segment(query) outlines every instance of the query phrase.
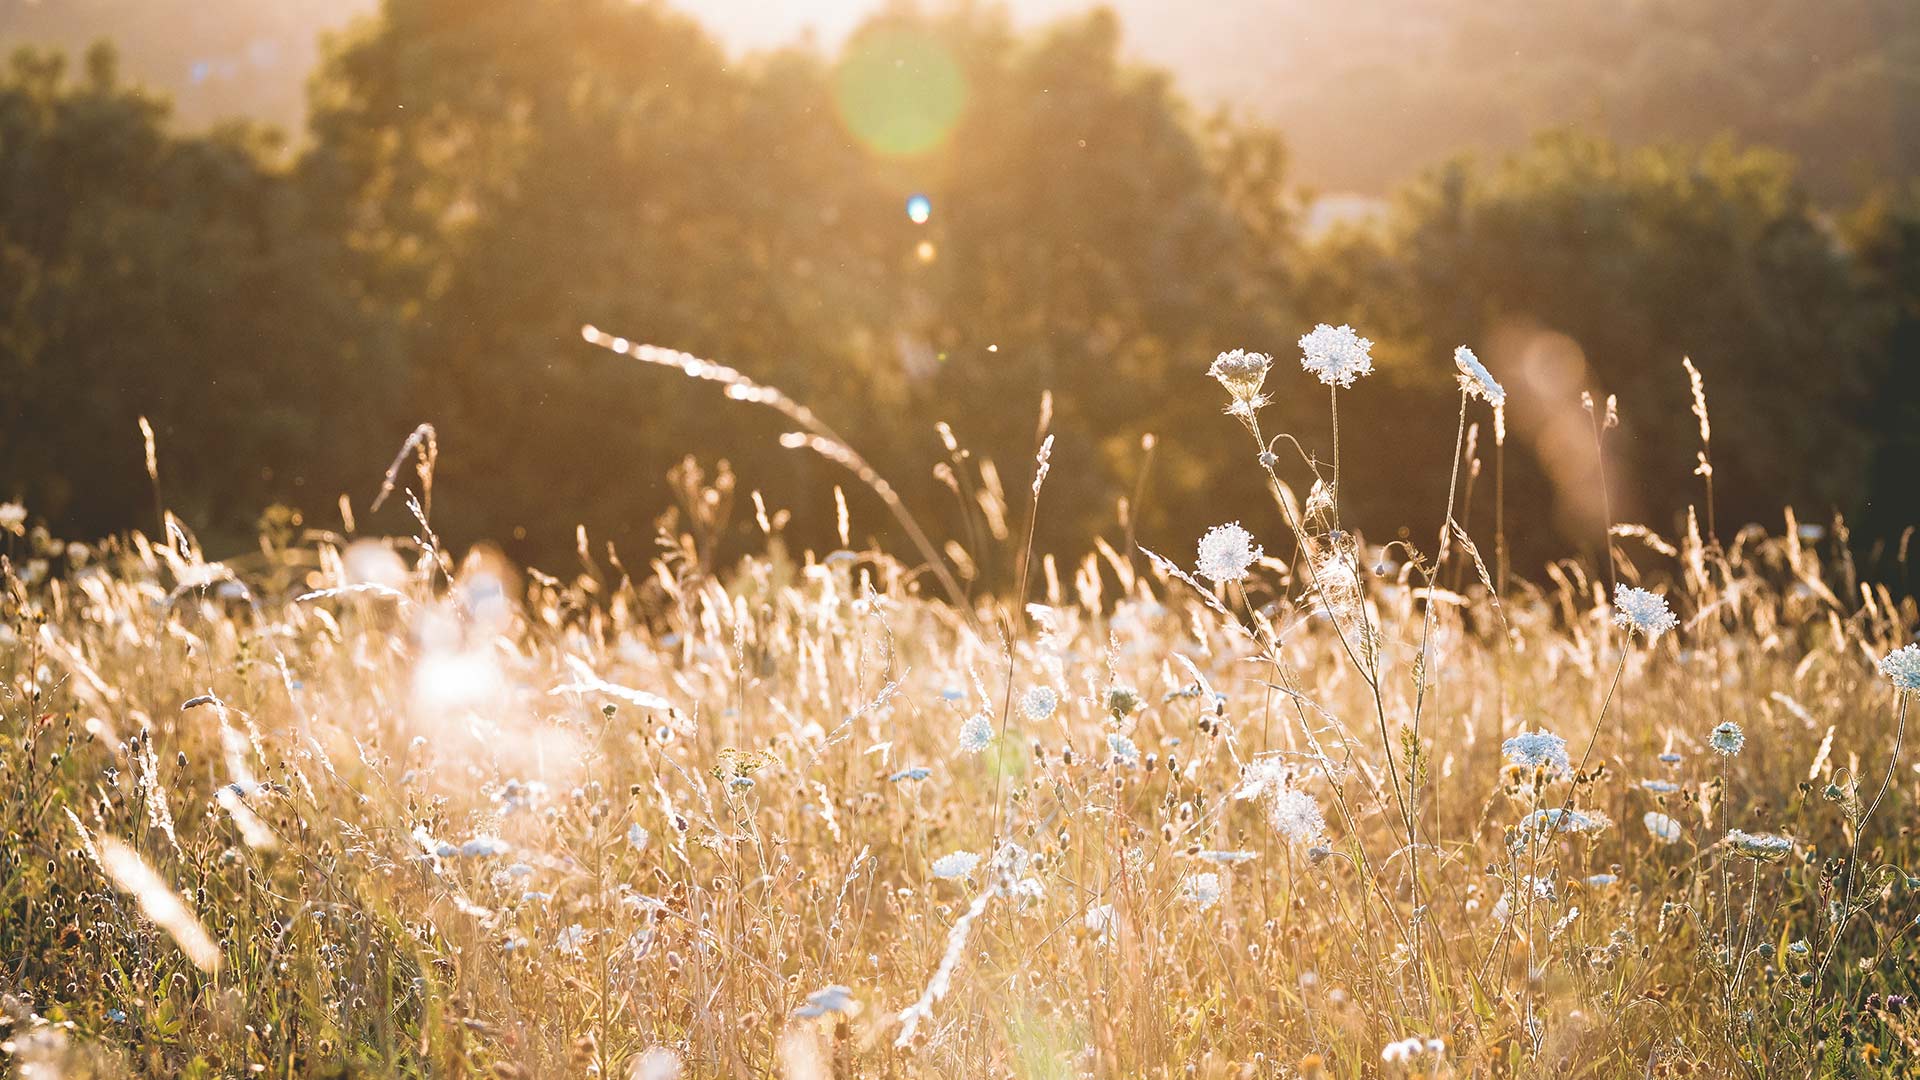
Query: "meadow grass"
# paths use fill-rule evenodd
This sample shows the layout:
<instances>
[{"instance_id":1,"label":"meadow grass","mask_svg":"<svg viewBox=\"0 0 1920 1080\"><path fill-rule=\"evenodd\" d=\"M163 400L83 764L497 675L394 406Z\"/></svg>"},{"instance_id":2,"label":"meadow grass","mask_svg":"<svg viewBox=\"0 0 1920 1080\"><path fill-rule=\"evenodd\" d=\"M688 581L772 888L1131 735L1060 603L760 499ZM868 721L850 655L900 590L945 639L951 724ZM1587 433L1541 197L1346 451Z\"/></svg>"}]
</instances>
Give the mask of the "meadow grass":
<instances>
[{"instance_id":1,"label":"meadow grass","mask_svg":"<svg viewBox=\"0 0 1920 1080\"><path fill-rule=\"evenodd\" d=\"M581 534L581 565L566 578L515 568L484 547L454 558L431 528L432 429L414 433L382 490L407 489L415 535L386 539L270 518L254 551L214 562L181 522L87 546L62 543L10 516L0 657L0 1003L6 1051L18 1076L1189 1077L1912 1076L1915 914L1904 710L1920 672L1914 601L1855 578L1840 528L1679 535L1618 525L1605 567L1558 562L1537 583L1509 578L1449 512L1429 549L1372 546L1340 524L1338 465L1260 430L1267 357L1224 354L1214 371L1274 498L1204 538L1198 563L1094 540L1079 561L1035 558L1030 541L1048 481L1043 416L1028 498L1008 499L996 475L956 453L980 528L1015 584L970 601L914 525L917 564L849 544L822 556L792 551L756 495L760 553L710 573L726 490L682 470L692 528L664 531L643 566ZM792 444L873 471L806 410L720 366L657 350L664 362L801 422ZM1368 343L1324 328L1301 343L1336 412ZM1468 475L1469 415L1500 388L1467 352L1454 474ZM1593 409L1600 452L1613 407Z\"/></svg>"}]
</instances>

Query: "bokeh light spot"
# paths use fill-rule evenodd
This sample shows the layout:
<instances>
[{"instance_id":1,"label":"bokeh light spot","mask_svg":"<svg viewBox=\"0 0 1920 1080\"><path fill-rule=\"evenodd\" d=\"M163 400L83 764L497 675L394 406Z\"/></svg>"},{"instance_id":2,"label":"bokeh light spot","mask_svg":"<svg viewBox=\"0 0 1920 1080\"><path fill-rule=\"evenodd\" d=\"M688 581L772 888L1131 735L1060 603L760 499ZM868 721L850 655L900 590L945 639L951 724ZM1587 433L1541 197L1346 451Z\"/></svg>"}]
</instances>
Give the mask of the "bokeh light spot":
<instances>
[{"instance_id":1,"label":"bokeh light spot","mask_svg":"<svg viewBox=\"0 0 1920 1080\"><path fill-rule=\"evenodd\" d=\"M931 201L925 194L915 194L907 200L907 213L910 219L917 224L925 224L931 217Z\"/></svg>"},{"instance_id":2,"label":"bokeh light spot","mask_svg":"<svg viewBox=\"0 0 1920 1080\"><path fill-rule=\"evenodd\" d=\"M849 44L834 75L834 97L839 116L849 132L875 153L897 157L917 155L934 149L950 134L964 107L967 89L963 73L949 50L933 36L908 28L881 28L872 29Z\"/></svg>"}]
</instances>

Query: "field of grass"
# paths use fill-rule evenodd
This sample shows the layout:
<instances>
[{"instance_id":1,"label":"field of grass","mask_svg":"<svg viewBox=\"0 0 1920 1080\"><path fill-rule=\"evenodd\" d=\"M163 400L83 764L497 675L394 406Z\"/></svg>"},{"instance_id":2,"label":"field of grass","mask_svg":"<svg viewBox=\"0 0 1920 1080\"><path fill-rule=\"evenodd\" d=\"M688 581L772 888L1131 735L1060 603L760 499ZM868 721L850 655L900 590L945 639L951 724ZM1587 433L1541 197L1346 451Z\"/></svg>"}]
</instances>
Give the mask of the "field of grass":
<instances>
[{"instance_id":1,"label":"field of grass","mask_svg":"<svg viewBox=\"0 0 1920 1080\"><path fill-rule=\"evenodd\" d=\"M648 553L617 553L583 535L580 564L564 578L441 547L431 528L431 432L400 483L419 523L413 538L383 539L271 516L255 551L212 562L184 524L87 546L58 543L11 513L0 636L0 1037L17 1076L826 1077L1915 1076L1913 755L1903 751L1906 703L1920 680L1914 601L1855 578L1839 525L1720 535L1701 522L1672 538L1621 526L1610 565L1557 564L1535 584L1505 575L1493 526L1377 548L1339 528L1337 455L1310 458L1258 428L1265 361L1240 355L1215 365L1229 423L1249 428L1247 463L1272 477L1273 503L1222 509L1256 534L1194 522L1198 550L1157 554L1090 537L1085 558L1031 556L1021 541L1047 501L1046 450L1008 493L983 472L962 476L1018 585L955 604L925 563L848 545L823 556L793 551L756 501L763 553L717 569L710 545L732 493L683 472L687 528ZM732 372L662 356L748 402L799 409ZM1490 385L1463 361L1462 423L1491 424ZM835 436L798 418L810 447L871 473ZM1337 389L1351 379L1333 342L1317 374Z\"/></svg>"}]
</instances>

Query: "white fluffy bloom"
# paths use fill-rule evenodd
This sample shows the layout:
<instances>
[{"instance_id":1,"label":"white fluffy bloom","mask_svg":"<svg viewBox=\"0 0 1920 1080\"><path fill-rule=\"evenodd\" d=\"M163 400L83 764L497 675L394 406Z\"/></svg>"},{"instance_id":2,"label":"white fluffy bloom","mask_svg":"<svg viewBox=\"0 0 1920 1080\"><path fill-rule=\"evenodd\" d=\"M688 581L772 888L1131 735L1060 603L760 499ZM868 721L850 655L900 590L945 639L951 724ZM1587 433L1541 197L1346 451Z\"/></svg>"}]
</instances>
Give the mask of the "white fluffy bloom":
<instances>
[{"instance_id":1,"label":"white fluffy bloom","mask_svg":"<svg viewBox=\"0 0 1920 1080\"><path fill-rule=\"evenodd\" d=\"M1319 806L1311 795L1299 789L1290 788L1274 792L1269 805L1269 820L1274 829L1292 841L1301 842L1316 839L1325 832L1325 822Z\"/></svg>"},{"instance_id":2,"label":"white fluffy bloom","mask_svg":"<svg viewBox=\"0 0 1920 1080\"><path fill-rule=\"evenodd\" d=\"M1127 736L1111 732L1107 737L1108 746L1114 760L1129 766L1136 766L1140 764L1141 754L1136 744Z\"/></svg>"},{"instance_id":3,"label":"white fluffy bloom","mask_svg":"<svg viewBox=\"0 0 1920 1080\"><path fill-rule=\"evenodd\" d=\"M1180 890L1180 896L1183 901L1194 905L1202 911L1208 910L1222 898L1222 888L1219 876L1212 872L1203 872L1187 876L1183 881Z\"/></svg>"},{"instance_id":4,"label":"white fluffy bloom","mask_svg":"<svg viewBox=\"0 0 1920 1080\"><path fill-rule=\"evenodd\" d=\"M1022 698L1021 704L1022 712L1028 720L1037 722L1046 720L1052 716L1058 705L1058 694L1051 686L1037 685L1026 691Z\"/></svg>"},{"instance_id":5,"label":"white fluffy bloom","mask_svg":"<svg viewBox=\"0 0 1920 1080\"><path fill-rule=\"evenodd\" d=\"M850 988L844 985L834 984L808 994L807 1003L792 1011L795 1016L806 1018L816 1018L832 1013L851 1013L857 1010L858 1004L853 997Z\"/></svg>"},{"instance_id":6,"label":"white fluffy bloom","mask_svg":"<svg viewBox=\"0 0 1920 1080\"><path fill-rule=\"evenodd\" d=\"M1676 819L1668 815L1657 812L1649 812L1644 815L1643 822L1655 839L1666 844L1676 843L1682 835L1682 827Z\"/></svg>"},{"instance_id":7,"label":"white fluffy bloom","mask_svg":"<svg viewBox=\"0 0 1920 1080\"><path fill-rule=\"evenodd\" d=\"M0 505L0 531L10 532L21 536L24 532L24 526L28 515L25 506L18 502L8 502Z\"/></svg>"},{"instance_id":8,"label":"white fluffy bloom","mask_svg":"<svg viewBox=\"0 0 1920 1080\"><path fill-rule=\"evenodd\" d=\"M1439 1057L1445 1054L1445 1044L1443 1040L1436 1038L1423 1039L1417 1036L1394 1041L1382 1048L1381 1057L1383 1062L1404 1064L1429 1054Z\"/></svg>"},{"instance_id":9,"label":"white fluffy bloom","mask_svg":"<svg viewBox=\"0 0 1920 1080\"><path fill-rule=\"evenodd\" d=\"M991 722L985 713L978 713L971 716L961 725L957 739L960 748L970 753L980 753L990 746L994 737L994 732Z\"/></svg>"},{"instance_id":10,"label":"white fluffy bloom","mask_svg":"<svg viewBox=\"0 0 1920 1080\"><path fill-rule=\"evenodd\" d=\"M1545 731L1523 732L1506 740L1501 747L1509 762L1527 769L1544 768L1554 775L1563 775L1571 769L1566 740L1562 737Z\"/></svg>"},{"instance_id":11,"label":"white fluffy bloom","mask_svg":"<svg viewBox=\"0 0 1920 1080\"><path fill-rule=\"evenodd\" d=\"M1256 852L1244 850L1204 850L1198 853L1197 858L1220 865L1233 865L1253 860L1258 856Z\"/></svg>"},{"instance_id":12,"label":"white fluffy bloom","mask_svg":"<svg viewBox=\"0 0 1920 1080\"><path fill-rule=\"evenodd\" d=\"M1504 405L1506 393L1503 387L1496 381L1470 348L1460 345L1454 352L1454 360L1459 373L1458 380L1461 387L1469 396L1477 397L1496 407Z\"/></svg>"},{"instance_id":13,"label":"white fluffy bloom","mask_svg":"<svg viewBox=\"0 0 1920 1080\"><path fill-rule=\"evenodd\" d=\"M1600 811L1581 811L1568 808L1539 809L1527 815L1516 827L1512 843L1514 851L1525 850L1536 838L1545 839L1557 833L1585 833L1602 831L1612 823Z\"/></svg>"},{"instance_id":14,"label":"white fluffy bloom","mask_svg":"<svg viewBox=\"0 0 1920 1080\"><path fill-rule=\"evenodd\" d=\"M629 845L635 850L644 850L650 839L649 831L637 823L632 823L626 833L626 839Z\"/></svg>"},{"instance_id":15,"label":"white fluffy bloom","mask_svg":"<svg viewBox=\"0 0 1920 1080\"><path fill-rule=\"evenodd\" d=\"M1880 673L1892 682L1896 688L1902 691L1920 693L1920 644L1909 644L1882 657L1878 665Z\"/></svg>"},{"instance_id":16,"label":"white fluffy bloom","mask_svg":"<svg viewBox=\"0 0 1920 1080\"><path fill-rule=\"evenodd\" d=\"M1197 568L1200 575L1218 584L1246 579L1249 569L1263 556L1262 548L1254 543L1251 534L1237 522L1212 527L1199 541L1198 548Z\"/></svg>"},{"instance_id":17,"label":"white fluffy bloom","mask_svg":"<svg viewBox=\"0 0 1920 1080\"><path fill-rule=\"evenodd\" d=\"M1793 851L1794 841L1786 836L1774 834L1750 834L1738 829L1732 829L1725 839L1737 854L1760 861L1778 861Z\"/></svg>"},{"instance_id":18,"label":"white fluffy bloom","mask_svg":"<svg viewBox=\"0 0 1920 1080\"><path fill-rule=\"evenodd\" d=\"M1350 387L1356 378L1372 372L1371 341L1356 334L1349 325L1336 327L1320 324L1314 330L1299 339L1303 368L1330 386Z\"/></svg>"},{"instance_id":19,"label":"white fluffy bloom","mask_svg":"<svg viewBox=\"0 0 1920 1080\"><path fill-rule=\"evenodd\" d=\"M956 851L933 860L931 870L936 878L945 879L961 878L971 874L981 860L981 855L966 851Z\"/></svg>"},{"instance_id":20,"label":"white fluffy bloom","mask_svg":"<svg viewBox=\"0 0 1920 1080\"><path fill-rule=\"evenodd\" d=\"M1614 600L1614 623L1624 629L1643 634L1650 643L1657 640L1662 634L1678 627L1678 619L1671 611L1664 597L1644 589L1616 584Z\"/></svg>"},{"instance_id":21,"label":"white fluffy bloom","mask_svg":"<svg viewBox=\"0 0 1920 1080\"><path fill-rule=\"evenodd\" d=\"M510 850L510 845L497 837L486 835L478 835L461 844L458 854L470 858L491 856L503 854Z\"/></svg>"}]
</instances>

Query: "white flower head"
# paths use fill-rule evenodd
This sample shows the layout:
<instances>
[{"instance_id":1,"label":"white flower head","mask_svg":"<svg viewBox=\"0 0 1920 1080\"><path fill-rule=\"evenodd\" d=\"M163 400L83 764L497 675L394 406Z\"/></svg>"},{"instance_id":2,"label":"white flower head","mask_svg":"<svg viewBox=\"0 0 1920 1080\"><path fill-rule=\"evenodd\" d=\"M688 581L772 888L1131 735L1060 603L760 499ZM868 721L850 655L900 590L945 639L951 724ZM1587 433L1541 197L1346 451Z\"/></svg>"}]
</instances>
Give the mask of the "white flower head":
<instances>
[{"instance_id":1,"label":"white flower head","mask_svg":"<svg viewBox=\"0 0 1920 1080\"><path fill-rule=\"evenodd\" d=\"M1036 685L1024 693L1021 703L1022 712L1028 720L1037 722L1049 719L1056 710L1058 703L1058 694L1050 685Z\"/></svg>"},{"instance_id":2,"label":"white flower head","mask_svg":"<svg viewBox=\"0 0 1920 1080\"><path fill-rule=\"evenodd\" d=\"M1778 861L1793 851L1794 843L1790 837L1774 834L1750 834L1738 829L1733 829L1727 834L1726 841L1736 854L1758 861Z\"/></svg>"},{"instance_id":3,"label":"white flower head","mask_svg":"<svg viewBox=\"0 0 1920 1080\"><path fill-rule=\"evenodd\" d=\"M1272 362L1271 356L1263 353L1235 349L1219 354L1208 369L1208 375L1217 380L1239 403L1256 406L1262 403L1260 391Z\"/></svg>"},{"instance_id":4,"label":"white flower head","mask_svg":"<svg viewBox=\"0 0 1920 1080\"><path fill-rule=\"evenodd\" d=\"M936 878L945 879L963 878L971 874L981 860L981 855L966 851L956 851L935 859L931 865L931 871Z\"/></svg>"},{"instance_id":5,"label":"white flower head","mask_svg":"<svg viewBox=\"0 0 1920 1080\"><path fill-rule=\"evenodd\" d=\"M1328 386L1350 387L1356 378L1370 374L1372 370L1371 348L1373 343L1368 339L1358 336L1349 325L1336 327L1320 324L1314 330L1299 339L1303 369L1315 375Z\"/></svg>"},{"instance_id":6,"label":"white flower head","mask_svg":"<svg viewBox=\"0 0 1920 1080\"><path fill-rule=\"evenodd\" d=\"M958 733L957 740L961 749L970 753L980 753L990 746L994 738L994 732L991 722L985 713L976 713L963 722Z\"/></svg>"},{"instance_id":7,"label":"white flower head","mask_svg":"<svg viewBox=\"0 0 1920 1080\"><path fill-rule=\"evenodd\" d=\"M1506 391L1491 375L1472 350L1464 345L1456 348L1454 355L1460 387L1470 396L1479 398L1496 407L1504 406Z\"/></svg>"},{"instance_id":8,"label":"white flower head","mask_svg":"<svg viewBox=\"0 0 1920 1080\"><path fill-rule=\"evenodd\" d=\"M1674 817L1658 812L1647 812L1643 818L1643 822L1655 839L1664 844L1675 844L1682 836L1682 826Z\"/></svg>"},{"instance_id":9,"label":"white flower head","mask_svg":"<svg viewBox=\"0 0 1920 1080\"><path fill-rule=\"evenodd\" d=\"M1109 749L1114 760L1128 766L1139 766L1141 759L1141 754L1137 745L1127 736L1116 733L1108 733L1107 740Z\"/></svg>"},{"instance_id":10,"label":"white flower head","mask_svg":"<svg viewBox=\"0 0 1920 1080\"><path fill-rule=\"evenodd\" d=\"M1218 584L1246 579L1250 568L1262 557L1263 549L1253 541L1252 535L1236 521L1211 528L1199 541L1198 548L1197 568L1200 575Z\"/></svg>"},{"instance_id":11,"label":"white flower head","mask_svg":"<svg viewBox=\"0 0 1920 1080\"><path fill-rule=\"evenodd\" d=\"M1894 684L1899 691L1920 693L1920 644L1909 644L1882 657L1878 665L1880 673Z\"/></svg>"},{"instance_id":12,"label":"white flower head","mask_svg":"<svg viewBox=\"0 0 1920 1080\"><path fill-rule=\"evenodd\" d=\"M1187 876L1183 881L1180 890L1180 896L1183 901L1195 905L1200 911L1206 911L1220 900L1223 893L1220 876L1213 872L1203 872Z\"/></svg>"},{"instance_id":13,"label":"white flower head","mask_svg":"<svg viewBox=\"0 0 1920 1080\"><path fill-rule=\"evenodd\" d=\"M1624 630L1641 633L1651 644L1664 633L1678 627L1678 619L1671 611L1664 597L1644 589L1616 584L1614 600L1614 622Z\"/></svg>"},{"instance_id":14,"label":"white flower head","mask_svg":"<svg viewBox=\"0 0 1920 1080\"><path fill-rule=\"evenodd\" d=\"M649 831L637 823L632 823L626 833L626 839L629 845L636 851L645 849L650 839Z\"/></svg>"},{"instance_id":15,"label":"white flower head","mask_svg":"<svg viewBox=\"0 0 1920 1080\"><path fill-rule=\"evenodd\" d=\"M1708 742L1710 749L1719 754L1730 757L1739 754L1744 747L1745 739L1744 733L1738 724L1732 721L1725 721L1713 728L1710 734Z\"/></svg>"},{"instance_id":16,"label":"white flower head","mask_svg":"<svg viewBox=\"0 0 1920 1080\"><path fill-rule=\"evenodd\" d=\"M1299 842L1311 841L1325 833L1325 821L1317 802L1309 793L1296 788L1275 791L1272 795L1268 810L1270 825L1290 841Z\"/></svg>"},{"instance_id":17,"label":"white flower head","mask_svg":"<svg viewBox=\"0 0 1920 1080\"><path fill-rule=\"evenodd\" d=\"M816 1018L832 1013L848 1014L857 1011L858 1004L853 997L850 988L844 985L834 984L808 994L807 1003L792 1011L795 1016L806 1018Z\"/></svg>"},{"instance_id":18,"label":"white flower head","mask_svg":"<svg viewBox=\"0 0 1920 1080\"><path fill-rule=\"evenodd\" d=\"M510 850L510 845L497 837L482 834L475 836L462 844L459 849L459 855L470 858L493 856L503 854Z\"/></svg>"},{"instance_id":19,"label":"white flower head","mask_svg":"<svg viewBox=\"0 0 1920 1080\"><path fill-rule=\"evenodd\" d=\"M1529 770L1543 768L1553 775L1564 775L1572 769L1564 737L1543 731L1523 732L1506 740L1502 745L1502 751L1511 763Z\"/></svg>"}]
</instances>

